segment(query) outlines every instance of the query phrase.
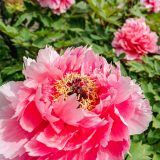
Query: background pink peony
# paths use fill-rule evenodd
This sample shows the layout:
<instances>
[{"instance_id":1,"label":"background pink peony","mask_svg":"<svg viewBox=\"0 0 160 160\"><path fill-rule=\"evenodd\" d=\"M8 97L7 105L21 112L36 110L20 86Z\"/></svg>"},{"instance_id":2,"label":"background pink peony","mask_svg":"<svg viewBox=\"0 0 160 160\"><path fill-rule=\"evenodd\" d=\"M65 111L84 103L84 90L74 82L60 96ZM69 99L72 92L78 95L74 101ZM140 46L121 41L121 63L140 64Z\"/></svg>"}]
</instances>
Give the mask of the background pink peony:
<instances>
[{"instance_id":1,"label":"background pink peony","mask_svg":"<svg viewBox=\"0 0 160 160\"><path fill-rule=\"evenodd\" d=\"M141 0L141 3L145 5L145 7L149 9L151 12L155 12L156 13L160 11L160 0Z\"/></svg>"},{"instance_id":2,"label":"background pink peony","mask_svg":"<svg viewBox=\"0 0 160 160\"><path fill-rule=\"evenodd\" d=\"M37 0L40 4L42 7L49 7L53 12L54 13L58 15L62 13L65 13L75 2L75 0Z\"/></svg>"},{"instance_id":3,"label":"background pink peony","mask_svg":"<svg viewBox=\"0 0 160 160\"><path fill-rule=\"evenodd\" d=\"M116 54L119 55L122 53L125 53L126 57L125 58L129 60L138 59L142 56L149 53L155 53L158 51L157 40L158 42L158 37L155 32L151 32L149 26L147 26L144 19L143 18L137 19L129 18L131 19L127 19L125 24L122 27L122 28L117 31L113 40L112 45L115 49L116 50Z\"/></svg>"},{"instance_id":4,"label":"background pink peony","mask_svg":"<svg viewBox=\"0 0 160 160\"><path fill-rule=\"evenodd\" d=\"M130 135L139 134L146 130L151 120L152 113L148 102L144 97L140 88L137 84L128 77L121 76L119 67L114 67L106 62L104 58L94 54L91 48L81 47L73 49L67 49L63 56L59 56L51 47L40 50L36 61L29 58L24 58L24 68L23 72L27 80L20 82L10 82L0 87L0 102L1 106L0 117L0 154L2 159L21 160L25 159L30 160L119 160L123 160L125 154L129 150L130 144ZM59 91L54 88L63 80L70 75L75 78L68 84L72 89L72 93L61 95L56 93L64 92L62 88L65 83L60 83ZM89 100L93 100L94 89L94 84L96 87L96 100L88 107L92 108L85 108L85 104L89 104ZM87 84L86 79L93 84L86 88ZM82 102L81 98L85 100L85 103L81 104ZM86 83L81 83L83 78Z\"/></svg>"}]
</instances>

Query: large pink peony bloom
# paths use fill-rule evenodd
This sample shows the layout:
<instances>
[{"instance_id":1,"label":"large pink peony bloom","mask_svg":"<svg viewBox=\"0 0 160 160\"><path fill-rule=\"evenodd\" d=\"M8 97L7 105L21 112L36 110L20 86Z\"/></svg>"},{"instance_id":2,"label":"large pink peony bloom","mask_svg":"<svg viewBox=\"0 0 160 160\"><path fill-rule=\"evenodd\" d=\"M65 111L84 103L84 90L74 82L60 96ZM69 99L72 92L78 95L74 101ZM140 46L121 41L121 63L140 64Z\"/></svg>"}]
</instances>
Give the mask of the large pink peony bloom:
<instances>
[{"instance_id":1,"label":"large pink peony bloom","mask_svg":"<svg viewBox=\"0 0 160 160\"><path fill-rule=\"evenodd\" d=\"M156 13L160 11L160 0L141 0L141 3L145 5L145 7L149 9L151 12L155 12Z\"/></svg>"},{"instance_id":2,"label":"large pink peony bloom","mask_svg":"<svg viewBox=\"0 0 160 160\"><path fill-rule=\"evenodd\" d=\"M106 62L104 58L94 54L90 48L81 47L73 49L67 49L63 56L59 56L51 47L40 50L36 61L29 58L25 59L23 72L27 80L20 82L10 82L0 87L0 102L1 106L0 117L0 151L1 159L22 160L111 160L122 160L125 153L129 150L130 142L130 135L139 134L146 130L151 120L151 110L148 102L144 97L140 88L137 84L128 77L121 76L119 67L114 67Z\"/></svg>"},{"instance_id":3,"label":"large pink peony bloom","mask_svg":"<svg viewBox=\"0 0 160 160\"><path fill-rule=\"evenodd\" d=\"M54 13L58 15L62 13L65 13L75 2L75 0L37 0L40 4L42 7L49 7L53 12Z\"/></svg>"},{"instance_id":4,"label":"large pink peony bloom","mask_svg":"<svg viewBox=\"0 0 160 160\"><path fill-rule=\"evenodd\" d=\"M119 55L122 53L126 53L126 57L125 58L129 60L138 59L142 56L149 53L155 53L158 51L157 40L158 42L158 37L156 34L156 33L150 31L150 29L146 24L144 19L143 18L137 19L129 18L131 19L127 19L125 24L122 27L122 28L117 31L113 40L112 45L116 50L116 54Z\"/></svg>"}]
</instances>

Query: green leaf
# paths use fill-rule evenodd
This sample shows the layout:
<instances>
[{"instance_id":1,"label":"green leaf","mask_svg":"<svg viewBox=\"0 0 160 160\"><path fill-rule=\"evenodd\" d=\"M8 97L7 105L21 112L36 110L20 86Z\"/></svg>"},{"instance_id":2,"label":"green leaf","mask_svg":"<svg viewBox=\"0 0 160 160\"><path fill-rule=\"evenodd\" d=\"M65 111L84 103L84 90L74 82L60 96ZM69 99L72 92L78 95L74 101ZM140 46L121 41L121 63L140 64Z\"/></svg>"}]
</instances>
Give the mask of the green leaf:
<instances>
[{"instance_id":1,"label":"green leaf","mask_svg":"<svg viewBox=\"0 0 160 160\"><path fill-rule=\"evenodd\" d=\"M79 42L76 38L75 41L73 38L72 40L68 40L64 41L63 40L55 42L54 45L56 48L60 48L73 46L74 45L79 44Z\"/></svg>"},{"instance_id":2,"label":"green leaf","mask_svg":"<svg viewBox=\"0 0 160 160\"><path fill-rule=\"evenodd\" d=\"M75 11L77 13L86 13L90 11L90 9L87 3L83 1L79 1L81 2L75 4L74 7L73 11Z\"/></svg>"},{"instance_id":3,"label":"green leaf","mask_svg":"<svg viewBox=\"0 0 160 160\"><path fill-rule=\"evenodd\" d=\"M13 38L14 37L17 35L18 35L18 29L15 28L10 26L11 25L5 25L1 20L0 18L0 31L1 31L7 35Z\"/></svg>"},{"instance_id":4,"label":"green leaf","mask_svg":"<svg viewBox=\"0 0 160 160\"><path fill-rule=\"evenodd\" d=\"M117 26L120 26L120 22L118 21L120 17L118 15L121 15L117 13L120 11L119 10L118 6L117 8L117 3L116 5L113 1L107 0L109 1L99 0L87 0L90 6L97 15L102 19L108 23L113 24Z\"/></svg>"},{"instance_id":5,"label":"green leaf","mask_svg":"<svg viewBox=\"0 0 160 160\"><path fill-rule=\"evenodd\" d=\"M154 154L153 159L154 160L160 160L160 154Z\"/></svg>"},{"instance_id":6,"label":"green leaf","mask_svg":"<svg viewBox=\"0 0 160 160\"><path fill-rule=\"evenodd\" d=\"M28 12L24 13L18 16L18 19L14 25L16 27L23 24L24 21L27 21L28 25L30 23L32 19L37 17L38 15L37 16L36 12Z\"/></svg>"},{"instance_id":7,"label":"green leaf","mask_svg":"<svg viewBox=\"0 0 160 160\"><path fill-rule=\"evenodd\" d=\"M138 73L144 73L148 74L149 77L154 77L158 75L159 77L160 75L160 60L157 60L156 57L151 57L145 56L142 58L143 62L131 61L126 64L130 67L130 71Z\"/></svg>"},{"instance_id":8,"label":"green leaf","mask_svg":"<svg viewBox=\"0 0 160 160\"><path fill-rule=\"evenodd\" d=\"M160 102L158 102L154 104L153 107L153 111L159 113L160 113Z\"/></svg>"},{"instance_id":9,"label":"green leaf","mask_svg":"<svg viewBox=\"0 0 160 160\"><path fill-rule=\"evenodd\" d=\"M130 67L130 71L136 72L137 73L142 72L146 69L144 69L144 65L142 65L142 64L135 61L130 61L126 64Z\"/></svg>"},{"instance_id":10,"label":"green leaf","mask_svg":"<svg viewBox=\"0 0 160 160\"><path fill-rule=\"evenodd\" d=\"M122 75L124 76L128 76L127 72L123 64L121 63L120 62L120 67Z\"/></svg>"},{"instance_id":11,"label":"green leaf","mask_svg":"<svg viewBox=\"0 0 160 160\"><path fill-rule=\"evenodd\" d=\"M130 156L127 157L127 160L151 160L150 155L152 154L152 150L150 146L145 144L143 144L140 142L136 143L132 142L130 152Z\"/></svg>"},{"instance_id":12,"label":"green leaf","mask_svg":"<svg viewBox=\"0 0 160 160\"><path fill-rule=\"evenodd\" d=\"M39 16L41 21L45 27L50 27L51 25L51 18L46 16L47 15L44 15L40 14Z\"/></svg>"},{"instance_id":13,"label":"green leaf","mask_svg":"<svg viewBox=\"0 0 160 160\"><path fill-rule=\"evenodd\" d=\"M160 129L155 129L157 130L151 130L149 131L147 141L148 139L149 144L153 144L159 141L160 139Z\"/></svg>"},{"instance_id":14,"label":"green leaf","mask_svg":"<svg viewBox=\"0 0 160 160\"><path fill-rule=\"evenodd\" d=\"M157 143L154 145L153 146L154 152L156 152L160 154L160 142L158 143Z\"/></svg>"},{"instance_id":15,"label":"green leaf","mask_svg":"<svg viewBox=\"0 0 160 160\"><path fill-rule=\"evenodd\" d=\"M105 48L101 46L94 43L91 44L93 45L91 45L95 53L100 54L104 53L105 52Z\"/></svg>"},{"instance_id":16,"label":"green leaf","mask_svg":"<svg viewBox=\"0 0 160 160\"><path fill-rule=\"evenodd\" d=\"M1 72L3 74L5 74L9 76L10 75L12 75L16 73L17 72L21 72L22 70L22 66L18 64L15 64L17 65L5 67Z\"/></svg>"},{"instance_id":17,"label":"green leaf","mask_svg":"<svg viewBox=\"0 0 160 160\"><path fill-rule=\"evenodd\" d=\"M155 117L153 117L153 127L156 128L160 128L160 114L159 114Z\"/></svg>"}]
</instances>

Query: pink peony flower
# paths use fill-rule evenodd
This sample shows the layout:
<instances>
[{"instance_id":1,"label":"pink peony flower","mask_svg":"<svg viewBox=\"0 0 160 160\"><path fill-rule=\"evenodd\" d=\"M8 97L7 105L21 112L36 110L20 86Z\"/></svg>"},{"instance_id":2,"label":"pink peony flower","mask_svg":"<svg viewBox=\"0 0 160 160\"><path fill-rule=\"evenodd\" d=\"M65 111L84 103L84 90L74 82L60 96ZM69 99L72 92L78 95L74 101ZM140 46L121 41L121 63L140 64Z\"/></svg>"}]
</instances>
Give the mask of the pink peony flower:
<instances>
[{"instance_id":1,"label":"pink peony flower","mask_svg":"<svg viewBox=\"0 0 160 160\"><path fill-rule=\"evenodd\" d=\"M150 29L146 24L144 19L143 18L139 19L135 19L131 18L129 19L127 19L125 24L122 27L122 28L117 31L113 40L112 45L116 50L116 54L119 55L122 53L125 53L126 57L125 58L129 60L138 59L142 58L140 57L142 56L149 53L155 53L158 51L157 40L158 42L158 37L156 34L156 33L150 31Z\"/></svg>"},{"instance_id":2,"label":"pink peony flower","mask_svg":"<svg viewBox=\"0 0 160 160\"><path fill-rule=\"evenodd\" d=\"M0 102L1 106L0 117L0 153L1 159L22 160L111 160L122 160L125 153L129 150L130 144L130 135L139 134L146 130L151 120L152 113L148 102L144 97L140 88L137 84L128 77L121 76L119 66L115 67L107 63L105 59L99 56L94 54L90 48L82 47L66 50L63 56L58 55L51 47L40 50L36 61L29 58L24 58L24 68L23 72L27 80L20 82L10 82L0 87Z\"/></svg>"},{"instance_id":3,"label":"pink peony flower","mask_svg":"<svg viewBox=\"0 0 160 160\"><path fill-rule=\"evenodd\" d=\"M65 13L75 2L75 0L37 0L40 4L42 7L49 7L53 12L54 13L58 15L62 14L60 13Z\"/></svg>"},{"instance_id":4,"label":"pink peony flower","mask_svg":"<svg viewBox=\"0 0 160 160\"><path fill-rule=\"evenodd\" d=\"M145 5L145 7L149 9L151 12L155 12L156 13L160 11L160 0L141 0L141 3Z\"/></svg>"}]
</instances>

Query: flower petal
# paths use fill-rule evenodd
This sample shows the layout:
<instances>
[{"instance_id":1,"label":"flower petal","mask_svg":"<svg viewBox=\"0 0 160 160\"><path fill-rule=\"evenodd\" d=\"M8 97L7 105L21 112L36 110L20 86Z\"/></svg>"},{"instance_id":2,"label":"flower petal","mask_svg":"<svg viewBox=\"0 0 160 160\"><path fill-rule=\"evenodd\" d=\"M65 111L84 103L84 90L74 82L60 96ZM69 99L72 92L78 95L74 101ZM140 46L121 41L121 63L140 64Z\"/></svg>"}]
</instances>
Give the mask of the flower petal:
<instances>
[{"instance_id":1,"label":"flower petal","mask_svg":"<svg viewBox=\"0 0 160 160\"><path fill-rule=\"evenodd\" d=\"M148 127L150 122L151 122L152 118L152 112L148 101L146 100L144 100L144 101L136 105L138 106L135 108L135 112L133 117L129 120L128 120L127 124L128 122L129 130L131 135L138 134L140 134L145 131Z\"/></svg>"},{"instance_id":2,"label":"flower petal","mask_svg":"<svg viewBox=\"0 0 160 160\"><path fill-rule=\"evenodd\" d=\"M113 118L113 123L110 136L110 140L118 141L122 141L123 139L127 140L129 136L129 132L128 127L126 123L123 118L122 116L121 118L121 116L116 108L114 108L114 112L111 116L112 120Z\"/></svg>"},{"instance_id":3,"label":"flower petal","mask_svg":"<svg viewBox=\"0 0 160 160\"><path fill-rule=\"evenodd\" d=\"M129 143L126 141L121 141L117 142L111 141L107 144L109 145L105 148L101 147L98 152L97 157L97 159L95 160L123 160L124 158L124 154L128 151L129 147Z\"/></svg>"},{"instance_id":4,"label":"flower petal","mask_svg":"<svg viewBox=\"0 0 160 160\"><path fill-rule=\"evenodd\" d=\"M44 144L49 147L53 148L57 148L57 149L61 150L65 147L66 143L70 140L77 131L76 132L75 128L68 126L65 127L61 132L62 133L57 134L54 131L51 126L49 126L43 131L45 132L40 133L37 138L38 141Z\"/></svg>"},{"instance_id":5,"label":"flower petal","mask_svg":"<svg viewBox=\"0 0 160 160\"><path fill-rule=\"evenodd\" d=\"M78 102L75 94L70 96L65 101L61 98L59 101L54 103L53 105L53 109L54 111L57 115L59 117L66 123L70 125L78 125L77 121L78 123L83 117L83 113L81 109L79 107L78 109L79 103L80 102Z\"/></svg>"},{"instance_id":6,"label":"flower petal","mask_svg":"<svg viewBox=\"0 0 160 160\"><path fill-rule=\"evenodd\" d=\"M37 107L34 102L31 102L27 107L24 112L20 119L20 124L23 129L29 132L31 132L37 127L39 126L42 121L42 118L38 110L37 111Z\"/></svg>"},{"instance_id":7,"label":"flower petal","mask_svg":"<svg viewBox=\"0 0 160 160\"><path fill-rule=\"evenodd\" d=\"M36 140L36 137L32 138L25 146L26 151L27 151L29 156L37 157L38 156L44 156L52 153L52 154L58 151L57 150L57 149L50 148L48 147L44 144Z\"/></svg>"},{"instance_id":8,"label":"flower petal","mask_svg":"<svg viewBox=\"0 0 160 160\"><path fill-rule=\"evenodd\" d=\"M24 145L28 140L28 134L24 131L22 129L19 125L17 120L15 119L11 119L13 120L1 120L0 123L0 154L1 154L6 158L12 159L18 156L24 155L25 151L23 147Z\"/></svg>"}]
</instances>

